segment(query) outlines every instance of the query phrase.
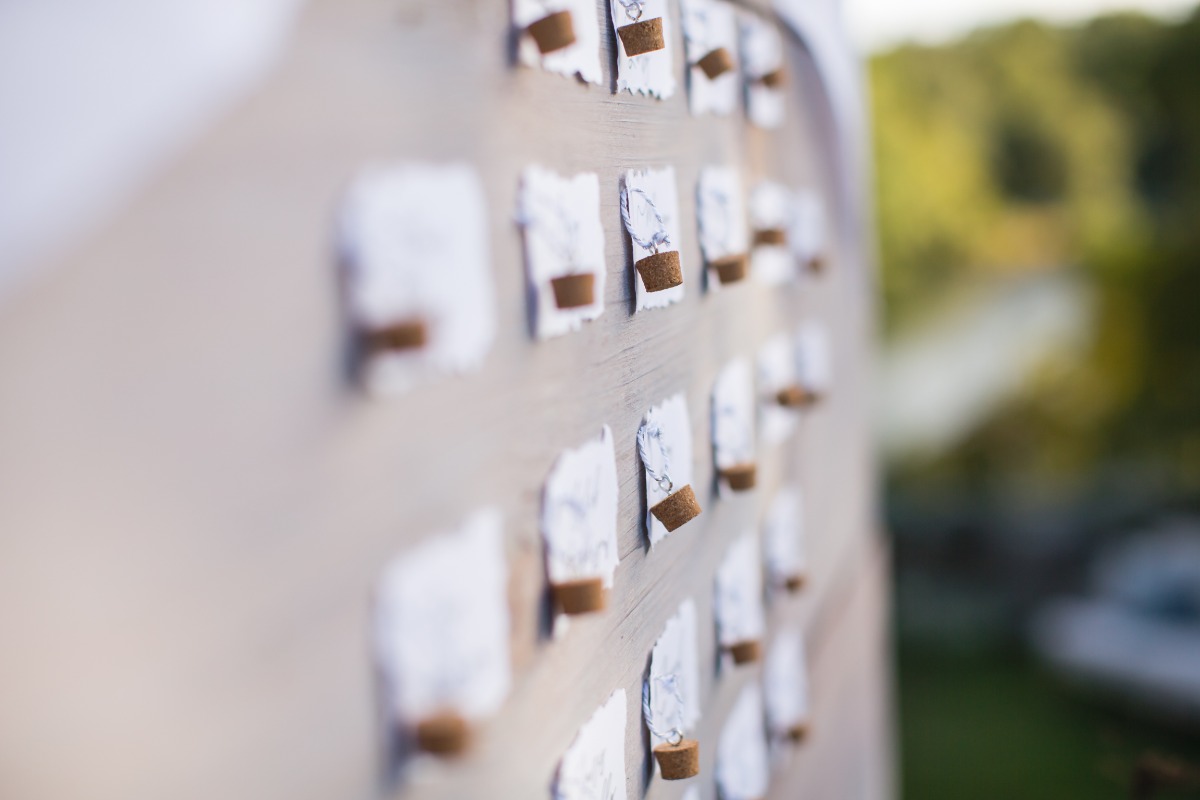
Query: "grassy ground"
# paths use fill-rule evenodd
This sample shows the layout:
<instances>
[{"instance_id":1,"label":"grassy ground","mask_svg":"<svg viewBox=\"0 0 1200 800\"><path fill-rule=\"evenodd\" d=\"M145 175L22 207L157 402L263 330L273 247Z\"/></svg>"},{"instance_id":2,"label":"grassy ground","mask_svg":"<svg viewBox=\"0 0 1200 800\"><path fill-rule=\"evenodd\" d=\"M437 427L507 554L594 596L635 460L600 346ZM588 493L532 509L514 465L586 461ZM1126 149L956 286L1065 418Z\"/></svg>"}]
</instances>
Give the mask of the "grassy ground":
<instances>
[{"instance_id":1,"label":"grassy ground","mask_svg":"<svg viewBox=\"0 0 1200 800\"><path fill-rule=\"evenodd\" d=\"M961 652L926 645L901 644L899 659L900 723L903 797L907 800L1091 800L1128 797L1134 763L1150 751L1200 765L1200 738L1138 722L1092 703L1067 690L1017 652L998 648ZM1200 797L1200 791L1156 793L1158 800Z\"/></svg>"}]
</instances>

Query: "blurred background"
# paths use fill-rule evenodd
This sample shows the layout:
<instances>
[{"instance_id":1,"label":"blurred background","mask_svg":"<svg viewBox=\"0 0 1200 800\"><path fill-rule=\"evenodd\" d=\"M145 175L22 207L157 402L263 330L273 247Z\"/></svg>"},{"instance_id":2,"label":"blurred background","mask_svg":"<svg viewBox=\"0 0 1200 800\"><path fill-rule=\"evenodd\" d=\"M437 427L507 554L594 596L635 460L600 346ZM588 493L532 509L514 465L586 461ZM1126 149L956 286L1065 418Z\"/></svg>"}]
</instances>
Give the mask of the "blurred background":
<instances>
[{"instance_id":1,"label":"blurred background","mask_svg":"<svg viewBox=\"0 0 1200 800\"><path fill-rule=\"evenodd\" d=\"M849 16L869 71L883 304L878 421L885 471L885 515L895 539L900 744L905 798L1016 798L1200 797L1200 8L1175 2L938 2L888 3L854 0Z\"/></svg>"}]
</instances>

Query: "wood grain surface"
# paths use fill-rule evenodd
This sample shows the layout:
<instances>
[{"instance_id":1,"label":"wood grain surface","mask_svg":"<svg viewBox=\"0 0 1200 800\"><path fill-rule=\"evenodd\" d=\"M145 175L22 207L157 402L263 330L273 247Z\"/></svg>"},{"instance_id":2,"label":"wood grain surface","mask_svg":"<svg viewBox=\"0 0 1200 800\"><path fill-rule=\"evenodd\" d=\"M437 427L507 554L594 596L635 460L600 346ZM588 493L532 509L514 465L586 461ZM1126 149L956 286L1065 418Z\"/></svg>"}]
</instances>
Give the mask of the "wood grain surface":
<instances>
[{"instance_id":1,"label":"wood grain surface","mask_svg":"<svg viewBox=\"0 0 1200 800\"><path fill-rule=\"evenodd\" d=\"M547 798L558 759L588 716L619 686L628 692L627 766L630 798L679 798L686 786L649 779L639 691L652 644L685 596L698 603L702 660L701 798L715 798L714 759L719 729L741 686L760 677L757 667L718 672L711 619L714 571L730 540L759 523L775 488L796 481L806 495L811 579L802 592L768 608L769 627L802 626L812 666L813 734L777 771L771 798L874 799L893 796L888 678L886 548L878 534L869 425L872 306L865 232L832 218L827 272L779 289L748 283L705 295L694 223L696 178L704 164L736 164L747 183L764 177L817 190L834 214L841 190L826 99L803 44L788 36L788 117L780 131L753 130L743 118L690 117L684 91L661 102L513 66L507 6L482 0L317 0L309 3L281 61L260 89L212 127L106 224L0 309L0 795L15 800L458 798ZM364 398L346 378L346 340L333 260L333 214L349 179L364 162L401 159L466 160L477 166L487 187L500 319L498 339L483 369L385 402ZM466 760L426 769L405 787L391 783L368 638L371 589L388 558L485 504L504 510L512 573L514 690ZM758 490L723 501L713 491L708 392L720 367L806 319L823 320L832 334L835 379L832 392L783 447L761 450ZM539 343L530 335L519 233L512 219L519 172L534 161L563 173L599 173L608 265L607 312L578 333ZM575 622L560 641L545 638L544 573L536 524L542 483L558 452L598 433L608 423L617 443L621 561L607 613ZM685 234L681 249L688 295L679 306L633 315L632 273L618 208L618 177L628 168L668 164L676 167ZM684 390L692 414L702 517L648 552L634 432L647 406ZM612 79L613 35L604 25L605 77Z\"/></svg>"}]
</instances>

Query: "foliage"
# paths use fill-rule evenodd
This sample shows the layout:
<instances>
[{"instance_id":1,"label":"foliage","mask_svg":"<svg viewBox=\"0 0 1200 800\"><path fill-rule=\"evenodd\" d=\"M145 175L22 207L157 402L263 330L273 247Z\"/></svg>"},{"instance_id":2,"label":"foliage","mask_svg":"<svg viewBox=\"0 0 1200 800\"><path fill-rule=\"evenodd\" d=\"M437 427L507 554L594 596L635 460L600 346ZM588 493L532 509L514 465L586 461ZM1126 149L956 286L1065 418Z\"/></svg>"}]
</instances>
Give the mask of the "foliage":
<instances>
[{"instance_id":1,"label":"foliage","mask_svg":"<svg viewBox=\"0 0 1200 800\"><path fill-rule=\"evenodd\" d=\"M1175 24L1132 14L1106 16L1080 27L1062 28L1026 21L986 30L944 46L904 46L874 58L871 65L878 209L887 331L901 332L961 288L1016 274L1069 267L1080 272L1095 291L1097 323L1088 351L1071 364L1049 365L1018 399L958 449L920 468L970 481L972 470L985 469L992 475L1084 476L1102 464L1135 464L1170 483L1173 497L1200 494L1200 8L1187 18Z\"/></svg>"}]
</instances>

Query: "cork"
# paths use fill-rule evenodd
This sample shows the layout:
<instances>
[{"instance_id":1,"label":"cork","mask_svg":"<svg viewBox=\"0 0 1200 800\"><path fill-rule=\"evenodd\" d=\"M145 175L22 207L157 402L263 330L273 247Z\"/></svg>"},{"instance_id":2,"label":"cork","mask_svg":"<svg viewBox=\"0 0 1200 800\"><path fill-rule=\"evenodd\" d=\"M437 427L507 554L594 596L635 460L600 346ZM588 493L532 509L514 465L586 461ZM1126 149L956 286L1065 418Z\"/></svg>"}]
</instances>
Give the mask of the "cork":
<instances>
[{"instance_id":1,"label":"cork","mask_svg":"<svg viewBox=\"0 0 1200 800\"><path fill-rule=\"evenodd\" d=\"M770 88L779 88L784 84L786 76L785 70L781 67L760 77L760 80L762 84Z\"/></svg>"},{"instance_id":2,"label":"cork","mask_svg":"<svg viewBox=\"0 0 1200 800\"><path fill-rule=\"evenodd\" d=\"M716 270L718 279L721 284L729 284L742 280L747 274L747 257L743 254L736 254L722 257L713 261L710 266Z\"/></svg>"},{"instance_id":3,"label":"cork","mask_svg":"<svg viewBox=\"0 0 1200 800\"><path fill-rule=\"evenodd\" d=\"M677 745L663 744L658 745L652 750L659 765L662 776L665 780L678 780L690 778L699 774L699 748L698 741L689 739L683 739Z\"/></svg>"},{"instance_id":4,"label":"cork","mask_svg":"<svg viewBox=\"0 0 1200 800\"><path fill-rule=\"evenodd\" d=\"M528 26L527 30L537 44L539 51L543 55L561 50L575 43L576 39L571 11L563 10L548 15L534 22Z\"/></svg>"},{"instance_id":5,"label":"cork","mask_svg":"<svg viewBox=\"0 0 1200 800\"><path fill-rule=\"evenodd\" d=\"M804 586L806 582L806 576L802 574L794 574L786 578L784 585L788 592L795 593L801 590Z\"/></svg>"},{"instance_id":6,"label":"cork","mask_svg":"<svg viewBox=\"0 0 1200 800\"><path fill-rule=\"evenodd\" d=\"M787 244L787 234L785 230L781 228L768 228L756 230L754 234L754 243L756 246L761 245L769 245L782 246Z\"/></svg>"},{"instance_id":7,"label":"cork","mask_svg":"<svg viewBox=\"0 0 1200 800\"><path fill-rule=\"evenodd\" d=\"M595 276L592 272L562 276L551 279L551 285L554 292L556 305L560 309L572 309L591 305L594 301L595 289Z\"/></svg>"},{"instance_id":8,"label":"cork","mask_svg":"<svg viewBox=\"0 0 1200 800\"><path fill-rule=\"evenodd\" d=\"M779 405L789 408L801 408L811 405L816 399L815 395L811 393L798 384L794 384L779 390L776 395L776 399Z\"/></svg>"},{"instance_id":9,"label":"cork","mask_svg":"<svg viewBox=\"0 0 1200 800\"><path fill-rule=\"evenodd\" d=\"M732 656L735 664L744 664L753 663L759 660L761 655L761 643L757 640L744 640L730 645L726 648Z\"/></svg>"},{"instance_id":10,"label":"cork","mask_svg":"<svg viewBox=\"0 0 1200 800\"><path fill-rule=\"evenodd\" d=\"M700 514L701 510L690 485L686 485L655 505L650 510L651 514L661 522L670 533L674 531Z\"/></svg>"},{"instance_id":11,"label":"cork","mask_svg":"<svg viewBox=\"0 0 1200 800\"><path fill-rule=\"evenodd\" d=\"M601 611L606 607L607 597L602 578L597 576L567 581L553 584L551 589L554 600L565 614L574 615Z\"/></svg>"},{"instance_id":12,"label":"cork","mask_svg":"<svg viewBox=\"0 0 1200 800\"><path fill-rule=\"evenodd\" d=\"M617 28L617 32L623 44L626 56L633 57L664 49L665 45L662 19L662 17L640 21Z\"/></svg>"},{"instance_id":13,"label":"cork","mask_svg":"<svg viewBox=\"0 0 1200 800\"><path fill-rule=\"evenodd\" d=\"M373 353L402 351L416 349L423 347L427 344L428 336L428 328L424 321L419 319L411 319L398 322L382 327L366 331L364 335L366 348Z\"/></svg>"},{"instance_id":14,"label":"cork","mask_svg":"<svg viewBox=\"0 0 1200 800\"><path fill-rule=\"evenodd\" d=\"M787 733L788 739L795 743L800 743L808 736L809 726L805 723L796 723L788 728Z\"/></svg>"},{"instance_id":15,"label":"cork","mask_svg":"<svg viewBox=\"0 0 1200 800\"><path fill-rule=\"evenodd\" d=\"M418 747L425 752L440 756L457 756L466 751L470 741L470 728L466 720L454 711L444 711L427 718L419 723L416 728L416 739Z\"/></svg>"},{"instance_id":16,"label":"cork","mask_svg":"<svg viewBox=\"0 0 1200 800\"><path fill-rule=\"evenodd\" d=\"M826 264L826 257L822 254L818 253L809 257L807 264L809 270L816 273L820 273L824 271Z\"/></svg>"},{"instance_id":17,"label":"cork","mask_svg":"<svg viewBox=\"0 0 1200 800\"><path fill-rule=\"evenodd\" d=\"M641 276L644 285L647 292L655 292L669 289L682 284L683 280L679 255L678 251L668 251L650 255L637 261L635 266Z\"/></svg>"},{"instance_id":18,"label":"cork","mask_svg":"<svg viewBox=\"0 0 1200 800\"><path fill-rule=\"evenodd\" d=\"M695 63L701 69L709 80L714 80L721 75L732 70L734 66L733 58L728 49L724 47L718 47L708 53Z\"/></svg>"},{"instance_id":19,"label":"cork","mask_svg":"<svg viewBox=\"0 0 1200 800\"><path fill-rule=\"evenodd\" d=\"M739 464L720 470L720 475L727 483L732 490L739 492L752 489L756 484L756 465L752 462Z\"/></svg>"}]
</instances>

